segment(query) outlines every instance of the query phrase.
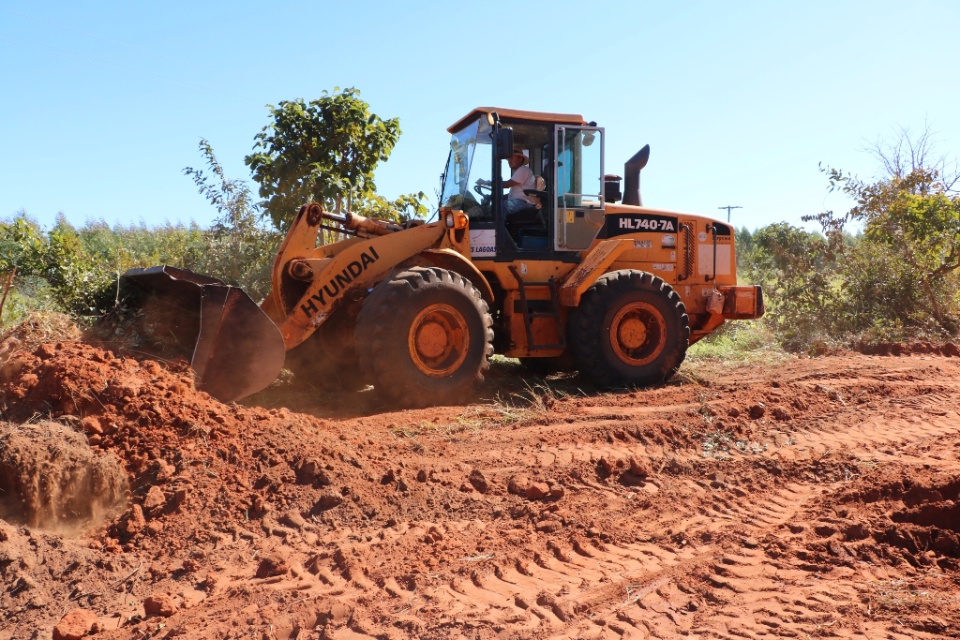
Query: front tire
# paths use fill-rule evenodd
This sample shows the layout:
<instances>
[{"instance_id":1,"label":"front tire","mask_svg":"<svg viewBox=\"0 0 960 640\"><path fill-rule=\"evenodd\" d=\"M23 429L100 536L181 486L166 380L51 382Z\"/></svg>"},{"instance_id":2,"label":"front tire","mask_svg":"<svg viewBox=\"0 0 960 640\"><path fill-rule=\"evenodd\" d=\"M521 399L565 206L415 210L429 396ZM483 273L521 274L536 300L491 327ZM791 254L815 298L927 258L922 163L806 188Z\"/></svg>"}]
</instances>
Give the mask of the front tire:
<instances>
[{"instance_id":1,"label":"front tire","mask_svg":"<svg viewBox=\"0 0 960 640\"><path fill-rule=\"evenodd\" d=\"M489 366L488 358L492 355L492 320L486 303L471 282L458 273L438 268L415 267L400 273L377 286L364 302L358 318L358 348L361 364L379 395L392 404L409 407L462 403L474 385L483 379L483 373Z\"/></svg>"},{"instance_id":2,"label":"front tire","mask_svg":"<svg viewBox=\"0 0 960 640\"><path fill-rule=\"evenodd\" d=\"M689 324L683 303L674 289L660 278L642 271L622 270L605 274L583 295L580 306L571 315L569 338L580 372L601 388L650 385L664 382L674 374L684 359L689 340Z\"/></svg>"}]
</instances>

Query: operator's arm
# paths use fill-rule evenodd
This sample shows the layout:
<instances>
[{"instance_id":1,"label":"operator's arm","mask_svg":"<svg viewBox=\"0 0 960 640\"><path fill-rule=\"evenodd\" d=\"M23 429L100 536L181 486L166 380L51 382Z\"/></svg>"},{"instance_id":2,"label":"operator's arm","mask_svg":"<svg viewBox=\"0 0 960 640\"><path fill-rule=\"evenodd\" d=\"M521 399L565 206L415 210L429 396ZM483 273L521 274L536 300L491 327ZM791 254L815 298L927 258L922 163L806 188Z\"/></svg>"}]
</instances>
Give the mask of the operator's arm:
<instances>
[{"instance_id":1,"label":"operator's arm","mask_svg":"<svg viewBox=\"0 0 960 640\"><path fill-rule=\"evenodd\" d=\"M476 182L477 186L492 186L492 181L490 180L485 179L481 178L478 178Z\"/></svg>"},{"instance_id":2,"label":"operator's arm","mask_svg":"<svg viewBox=\"0 0 960 640\"><path fill-rule=\"evenodd\" d=\"M526 184L533 175L529 168L524 166L519 168L514 172L513 177L502 182L502 188L508 188L519 185L522 186ZM489 186L493 185L491 180L478 179L477 183L482 185ZM516 179L519 175L520 180ZM526 172L522 171L527 168Z\"/></svg>"},{"instance_id":3,"label":"operator's arm","mask_svg":"<svg viewBox=\"0 0 960 640\"><path fill-rule=\"evenodd\" d=\"M508 188L518 184L520 184L511 178L503 182L502 183L502 188ZM477 179L477 184L488 187L493 185L493 181L484 179Z\"/></svg>"}]
</instances>

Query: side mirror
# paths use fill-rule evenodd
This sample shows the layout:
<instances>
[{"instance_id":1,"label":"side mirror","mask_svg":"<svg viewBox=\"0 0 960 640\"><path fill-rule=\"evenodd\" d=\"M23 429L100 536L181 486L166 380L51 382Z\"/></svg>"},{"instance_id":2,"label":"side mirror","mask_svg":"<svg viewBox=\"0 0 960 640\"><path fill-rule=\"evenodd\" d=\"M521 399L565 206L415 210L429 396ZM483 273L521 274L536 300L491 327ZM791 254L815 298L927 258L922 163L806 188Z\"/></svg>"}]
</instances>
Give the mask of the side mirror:
<instances>
[{"instance_id":1,"label":"side mirror","mask_svg":"<svg viewBox=\"0 0 960 640\"><path fill-rule=\"evenodd\" d=\"M508 159L513 154L513 132L512 128L506 127L502 127L497 129L495 145L496 145L496 156L498 160Z\"/></svg>"}]
</instances>

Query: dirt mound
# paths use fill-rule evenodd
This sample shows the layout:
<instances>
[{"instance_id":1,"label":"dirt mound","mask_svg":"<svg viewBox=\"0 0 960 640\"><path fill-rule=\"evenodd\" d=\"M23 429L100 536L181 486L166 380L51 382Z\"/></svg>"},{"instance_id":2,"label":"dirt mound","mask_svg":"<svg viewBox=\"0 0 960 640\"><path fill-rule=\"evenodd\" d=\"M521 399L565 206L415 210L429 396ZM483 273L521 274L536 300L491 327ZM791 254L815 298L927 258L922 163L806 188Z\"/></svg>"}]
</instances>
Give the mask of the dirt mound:
<instances>
[{"instance_id":1,"label":"dirt mound","mask_svg":"<svg viewBox=\"0 0 960 640\"><path fill-rule=\"evenodd\" d=\"M0 518L15 523L55 530L88 529L97 526L125 502L127 486L126 474L115 456L109 453L95 453L88 444L85 436L62 424L44 422L24 425L0 423Z\"/></svg>"},{"instance_id":2,"label":"dirt mound","mask_svg":"<svg viewBox=\"0 0 960 640\"><path fill-rule=\"evenodd\" d=\"M953 343L936 344L924 341L922 342L909 343L889 342L862 343L855 346L855 350L866 355L873 355L896 356L929 354L952 357L960 357L960 346Z\"/></svg>"},{"instance_id":3,"label":"dirt mound","mask_svg":"<svg viewBox=\"0 0 960 640\"><path fill-rule=\"evenodd\" d=\"M875 477L866 485L838 495L838 503L849 506L843 515L855 514L855 519L843 523L842 532L845 539L851 542L848 548L868 561L878 561L877 552L894 564L905 562L914 567L937 566L944 570L956 572L960 569L960 476L921 469L904 476L900 471L893 478Z\"/></svg>"},{"instance_id":4,"label":"dirt mound","mask_svg":"<svg viewBox=\"0 0 960 640\"><path fill-rule=\"evenodd\" d=\"M0 333L0 366L13 353L17 351L31 351L41 344L61 340L76 340L81 338L81 331L71 317L65 314L54 312L34 312L19 324L11 327Z\"/></svg>"},{"instance_id":5,"label":"dirt mound","mask_svg":"<svg viewBox=\"0 0 960 640\"><path fill-rule=\"evenodd\" d=\"M0 382L0 412L10 421L25 422L39 415L71 425L84 432L85 447L116 454L129 477L132 507L113 528L116 536L125 543L145 525L144 512L148 518L175 511L191 482L184 479L184 469L213 464L209 454L215 452L227 475L231 464L242 462L236 458L237 445L222 444L234 453L220 447L220 440L229 440L250 430L244 425L264 420L268 414L263 410L228 406L193 388L191 372L185 362L160 363L123 356L83 342L44 343L32 352L18 352L7 360Z\"/></svg>"}]
</instances>

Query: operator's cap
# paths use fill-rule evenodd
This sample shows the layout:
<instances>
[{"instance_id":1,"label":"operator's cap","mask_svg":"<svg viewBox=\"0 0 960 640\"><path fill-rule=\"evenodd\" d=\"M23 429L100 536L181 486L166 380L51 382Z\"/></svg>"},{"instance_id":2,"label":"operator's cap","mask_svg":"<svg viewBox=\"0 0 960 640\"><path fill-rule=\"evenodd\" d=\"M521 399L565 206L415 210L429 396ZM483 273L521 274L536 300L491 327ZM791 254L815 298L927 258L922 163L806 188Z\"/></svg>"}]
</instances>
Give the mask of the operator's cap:
<instances>
[{"instance_id":1,"label":"operator's cap","mask_svg":"<svg viewBox=\"0 0 960 640\"><path fill-rule=\"evenodd\" d=\"M529 160L529 159L526 151L520 148L514 148L513 151L512 155L519 155L523 157L525 163Z\"/></svg>"}]
</instances>

